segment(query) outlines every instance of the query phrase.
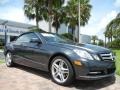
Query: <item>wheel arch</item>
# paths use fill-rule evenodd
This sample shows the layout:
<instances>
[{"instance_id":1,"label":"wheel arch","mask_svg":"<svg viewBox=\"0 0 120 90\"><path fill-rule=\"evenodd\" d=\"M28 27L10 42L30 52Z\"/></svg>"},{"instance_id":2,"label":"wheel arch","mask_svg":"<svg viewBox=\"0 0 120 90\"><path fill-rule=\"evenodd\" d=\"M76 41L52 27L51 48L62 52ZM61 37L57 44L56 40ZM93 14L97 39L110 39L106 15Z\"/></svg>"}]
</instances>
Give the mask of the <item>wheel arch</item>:
<instances>
[{"instance_id":1,"label":"wheel arch","mask_svg":"<svg viewBox=\"0 0 120 90\"><path fill-rule=\"evenodd\" d=\"M13 47L9 44L5 46L4 49L4 55L5 55L9 52L13 53L11 52L13 52Z\"/></svg>"},{"instance_id":2,"label":"wheel arch","mask_svg":"<svg viewBox=\"0 0 120 90\"><path fill-rule=\"evenodd\" d=\"M8 52L12 53L11 52L10 50L6 50L4 54L6 56Z\"/></svg>"},{"instance_id":3,"label":"wheel arch","mask_svg":"<svg viewBox=\"0 0 120 90\"><path fill-rule=\"evenodd\" d=\"M56 53L50 57L48 65L48 70L50 73L50 66L53 59L58 56L61 56L67 59L71 65L74 73L75 74L75 70L73 66L71 60L70 62L70 58L66 55L62 53ZM74 75L74 76L75 76L76 75Z\"/></svg>"}]
</instances>

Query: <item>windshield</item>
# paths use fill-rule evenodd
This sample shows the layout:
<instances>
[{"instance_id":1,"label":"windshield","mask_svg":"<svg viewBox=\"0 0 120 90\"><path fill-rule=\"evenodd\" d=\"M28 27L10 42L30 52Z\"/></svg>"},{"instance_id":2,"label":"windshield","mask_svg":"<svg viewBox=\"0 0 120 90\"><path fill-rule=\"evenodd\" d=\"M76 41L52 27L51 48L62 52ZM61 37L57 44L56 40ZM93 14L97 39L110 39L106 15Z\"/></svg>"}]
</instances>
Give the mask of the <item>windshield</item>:
<instances>
[{"instance_id":1,"label":"windshield","mask_svg":"<svg viewBox=\"0 0 120 90\"><path fill-rule=\"evenodd\" d=\"M66 38L63 36L57 34L45 33L41 33L43 37L44 37L46 41L51 42L68 42L66 43L70 42L68 43L73 42L67 38Z\"/></svg>"}]
</instances>

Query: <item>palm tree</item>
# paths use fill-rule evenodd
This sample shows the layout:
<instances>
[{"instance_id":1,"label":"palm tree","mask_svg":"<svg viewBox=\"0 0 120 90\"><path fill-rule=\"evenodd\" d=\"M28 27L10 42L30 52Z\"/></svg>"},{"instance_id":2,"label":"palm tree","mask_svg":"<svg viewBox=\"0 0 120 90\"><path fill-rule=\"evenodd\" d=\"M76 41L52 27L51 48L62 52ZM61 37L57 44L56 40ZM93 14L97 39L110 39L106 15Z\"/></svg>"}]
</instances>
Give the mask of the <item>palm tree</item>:
<instances>
[{"instance_id":1,"label":"palm tree","mask_svg":"<svg viewBox=\"0 0 120 90\"><path fill-rule=\"evenodd\" d=\"M56 26L55 23L53 23L53 24L52 23L54 19L54 22L56 22L58 18L57 17L58 13L57 15L55 11L54 13L54 10L57 10L61 8L64 3L64 0L44 0L45 2L45 7L47 12L46 15L44 13L44 19L49 22L49 32L51 32L51 26L52 24L55 28L56 28L56 32L57 32L59 27L58 22L57 22Z\"/></svg>"},{"instance_id":2,"label":"palm tree","mask_svg":"<svg viewBox=\"0 0 120 90\"><path fill-rule=\"evenodd\" d=\"M27 17L31 20L32 19L36 19L36 25L38 29L38 23L40 18L41 20L41 16L39 15L39 11L38 0L25 0L24 3L24 12Z\"/></svg>"},{"instance_id":3,"label":"palm tree","mask_svg":"<svg viewBox=\"0 0 120 90\"><path fill-rule=\"evenodd\" d=\"M52 12L54 13L53 18L52 26L55 27L56 31L57 34L58 32L58 28L59 30L60 26L63 22L63 14L62 9L57 9L56 11L56 9Z\"/></svg>"},{"instance_id":4,"label":"palm tree","mask_svg":"<svg viewBox=\"0 0 120 90\"><path fill-rule=\"evenodd\" d=\"M53 24L51 24L53 20L53 16L54 14L53 10L57 8L60 8L64 2L64 0L25 0L24 8L25 14L30 20L32 19L36 19L36 25L38 28L39 24L38 26L39 21L45 19L43 20L49 21L49 30L51 33L51 25ZM56 26L58 27L57 24Z\"/></svg>"},{"instance_id":5,"label":"palm tree","mask_svg":"<svg viewBox=\"0 0 120 90\"><path fill-rule=\"evenodd\" d=\"M98 40L98 38L95 34L93 37L92 35L93 44L96 44L96 40Z\"/></svg>"},{"instance_id":6,"label":"palm tree","mask_svg":"<svg viewBox=\"0 0 120 90\"><path fill-rule=\"evenodd\" d=\"M38 28L38 25L39 21L45 19L43 20L49 21L49 29L51 33L51 25L52 25L56 28L56 32L58 32L58 28L59 28L61 23L66 23L68 25L69 23L69 26L73 29L75 29L76 26L78 26L78 0L70 0L68 5L64 8L63 6L64 2L64 0L25 0L24 11L25 11L25 15L30 19L36 19L36 24ZM91 5L89 4L89 0L80 0L81 4L81 25L83 26L88 22L90 15ZM64 18L63 16L64 14Z\"/></svg>"},{"instance_id":7,"label":"palm tree","mask_svg":"<svg viewBox=\"0 0 120 90\"><path fill-rule=\"evenodd\" d=\"M62 18L64 18L64 22L65 22L67 26L68 24L70 28L71 27L72 30L76 30L75 29L78 25L78 2L79 4L78 0L71 0L67 3L69 4L64 8L66 13L65 17ZM80 17L81 21L80 24L81 26L85 26L87 24L90 17L90 12L92 7L89 3L89 0L80 0L80 13L81 11ZM75 36L74 34L73 36Z\"/></svg>"},{"instance_id":8,"label":"palm tree","mask_svg":"<svg viewBox=\"0 0 120 90\"><path fill-rule=\"evenodd\" d=\"M108 38L108 42L112 42L113 33L112 29L108 29L110 30L106 30L104 34L105 34L105 39L107 37Z\"/></svg>"},{"instance_id":9,"label":"palm tree","mask_svg":"<svg viewBox=\"0 0 120 90\"><path fill-rule=\"evenodd\" d=\"M120 34L119 31L120 33L120 13L118 13L118 14L115 19L114 19L108 24L106 28L105 35L106 37L107 35L108 39L111 39L111 42L113 37L115 38L119 38Z\"/></svg>"},{"instance_id":10,"label":"palm tree","mask_svg":"<svg viewBox=\"0 0 120 90\"><path fill-rule=\"evenodd\" d=\"M90 13L92 6L90 4L90 0L80 0L80 10L81 14L80 15L81 19L80 17L81 21L81 25L84 26L87 24L90 17L91 16Z\"/></svg>"}]
</instances>

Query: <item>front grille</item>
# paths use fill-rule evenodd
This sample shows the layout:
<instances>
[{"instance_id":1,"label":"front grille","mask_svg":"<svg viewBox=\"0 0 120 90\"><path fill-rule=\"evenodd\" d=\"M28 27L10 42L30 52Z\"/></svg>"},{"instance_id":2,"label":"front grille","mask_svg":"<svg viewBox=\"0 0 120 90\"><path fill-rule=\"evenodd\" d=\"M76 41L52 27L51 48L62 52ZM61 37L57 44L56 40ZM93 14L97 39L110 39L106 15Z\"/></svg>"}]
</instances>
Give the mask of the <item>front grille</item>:
<instances>
[{"instance_id":1,"label":"front grille","mask_svg":"<svg viewBox=\"0 0 120 90\"><path fill-rule=\"evenodd\" d=\"M100 55L102 59L102 60L106 61L107 60L114 60L114 57L112 53L103 53L105 54L100 54Z\"/></svg>"}]
</instances>

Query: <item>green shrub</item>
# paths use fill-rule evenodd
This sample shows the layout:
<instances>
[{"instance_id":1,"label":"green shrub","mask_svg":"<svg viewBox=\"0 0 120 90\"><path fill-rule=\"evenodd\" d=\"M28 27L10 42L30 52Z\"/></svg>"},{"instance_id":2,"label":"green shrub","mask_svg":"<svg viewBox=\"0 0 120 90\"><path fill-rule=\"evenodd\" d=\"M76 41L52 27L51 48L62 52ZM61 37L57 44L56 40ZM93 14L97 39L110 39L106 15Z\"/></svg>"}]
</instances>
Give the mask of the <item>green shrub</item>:
<instances>
[{"instance_id":1,"label":"green shrub","mask_svg":"<svg viewBox=\"0 0 120 90\"><path fill-rule=\"evenodd\" d=\"M73 40L73 35L69 33L65 33L60 36L62 36L71 40Z\"/></svg>"},{"instance_id":2,"label":"green shrub","mask_svg":"<svg viewBox=\"0 0 120 90\"><path fill-rule=\"evenodd\" d=\"M115 39L114 41L107 43L107 46L110 48L116 48L116 49L120 48L120 39Z\"/></svg>"},{"instance_id":3,"label":"green shrub","mask_svg":"<svg viewBox=\"0 0 120 90\"><path fill-rule=\"evenodd\" d=\"M3 49L4 45L4 41L0 39L0 49Z\"/></svg>"},{"instance_id":4,"label":"green shrub","mask_svg":"<svg viewBox=\"0 0 120 90\"><path fill-rule=\"evenodd\" d=\"M103 40L99 40L98 45L100 46L104 46L104 41Z\"/></svg>"},{"instance_id":5,"label":"green shrub","mask_svg":"<svg viewBox=\"0 0 120 90\"><path fill-rule=\"evenodd\" d=\"M0 49L3 49L4 47L5 46L0 46Z\"/></svg>"},{"instance_id":6,"label":"green shrub","mask_svg":"<svg viewBox=\"0 0 120 90\"><path fill-rule=\"evenodd\" d=\"M34 32L46 32L44 30L35 28L36 29L32 29L29 31Z\"/></svg>"},{"instance_id":7,"label":"green shrub","mask_svg":"<svg viewBox=\"0 0 120 90\"><path fill-rule=\"evenodd\" d=\"M69 33L65 33L60 35L63 36L63 37L72 41L73 41L77 42L77 38L75 37L73 37L73 35Z\"/></svg>"}]
</instances>

